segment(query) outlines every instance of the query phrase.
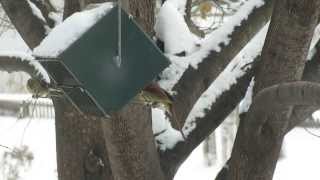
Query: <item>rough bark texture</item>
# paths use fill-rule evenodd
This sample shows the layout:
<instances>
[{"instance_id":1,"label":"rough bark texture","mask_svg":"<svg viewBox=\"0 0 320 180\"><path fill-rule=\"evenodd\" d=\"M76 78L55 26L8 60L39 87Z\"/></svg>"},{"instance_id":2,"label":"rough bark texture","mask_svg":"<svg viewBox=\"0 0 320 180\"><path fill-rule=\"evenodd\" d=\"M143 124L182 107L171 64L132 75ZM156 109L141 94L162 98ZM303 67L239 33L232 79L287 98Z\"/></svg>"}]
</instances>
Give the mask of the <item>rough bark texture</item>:
<instances>
[{"instance_id":1,"label":"rough bark texture","mask_svg":"<svg viewBox=\"0 0 320 180\"><path fill-rule=\"evenodd\" d=\"M316 53L310 61L307 61L305 67L303 75L302 80L307 81L315 82L320 84L320 42L318 42L315 48L316 48ZM309 118L312 113L319 109L319 108L312 106L295 106L292 112L290 119L291 119L288 126L287 131L289 131L297 125L301 124L301 120L305 120L305 119Z\"/></svg>"},{"instance_id":2,"label":"rough bark texture","mask_svg":"<svg viewBox=\"0 0 320 180\"><path fill-rule=\"evenodd\" d=\"M49 10L50 6L46 6L45 1L41 2L41 1L34 0L30 0L30 2L34 3L38 8L41 12L46 21L46 24L51 28L53 28L55 24L54 20L49 17L49 13L53 11L54 11L54 9L50 8Z\"/></svg>"},{"instance_id":3,"label":"rough bark texture","mask_svg":"<svg viewBox=\"0 0 320 180\"><path fill-rule=\"evenodd\" d=\"M143 106L139 104L129 104L120 111L122 112L115 113L112 117L112 119L104 122L105 126L105 131L106 143L109 154L111 168L114 175L114 179L119 180L164 180L161 169L157 151L154 142L151 119L151 111L150 107Z\"/></svg>"},{"instance_id":4,"label":"rough bark texture","mask_svg":"<svg viewBox=\"0 0 320 180\"><path fill-rule=\"evenodd\" d=\"M267 37L262 53L261 63L257 71L256 82L254 90L255 94L265 88L275 84L300 80L303 72L304 63L319 13L319 1L315 0L278 0L275 7ZM283 138L286 133L292 107L282 107L265 116L256 116L254 104L248 114L240 123L227 174L225 179L240 180L271 180L279 154ZM264 107L273 107L272 103L264 104Z\"/></svg>"},{"instance_id":5,"label":"rough bark texture","mask_svg":"<svg viewBox=\"0 0 320 180\"><path fill-rule=\"evenodd\" d=\"M154 20L155 22L154 15L155 1L145 0L124 0L129 2L129 11L130 13L135 19L140 26L142 30L147 33L152 37L154 33ZM126 3L124 2L123 4L125 5Z\"/></svg>"},{"instance_id":6,"label":"rough bark texture","mask_svg":"<svg viewBox=\"0 0 320 180\"><path fill-rule=\"evenodd\" d=\"M80 11L81 9L81 5L80 0L65 0L64 10L63 19L65 19L74 13Z\"/></svg>"},{"instance_id":7,"label":"rough bark texture","mask_svg":"<svg viewBox=\"0 0 320 180\"><path fill-rule=\"evenodd\" d=\"M56 130L57 152L57 158L58 174L59 180L112 180L112 176L110 168L108 165L108 154L105 145L104 135L101 126L102 121L106 121L106 119L102 119L92 116L80 114L66 99L55 99L54 101L56 116Z\"/></svg>"},{"instance_id":8,"label":"rough bark texture","mask_svg":"<svg viewBox=\"0 0 320 180\"><path fill-rule=\"evenodd\" d=\"M22 38L31 49L32 49L38 45L45 36L46 35L46 31L43 22L41 22L39 18L34 15L27 1L23 0L2 0L0 1L2 5L2 6L13 24L19 33Z\"/></svg>"},{"instance_id":9,"label":"rough bark texture","mask_svg":"<svg viewBox=\"0 0 320 180\"><path fill-rule=\"evenodd\" d=\"M134 180L150 180L148 179L160 180L164 179L160 164L157 150L154 141L151 120L151 108L141 104L129 103L119 112L114 113L109 121L104 122L104 129L107 147L109 154L110 164L115 180L125 180L129 179ZM143 29L151 35L153 31L154 17L153 8L154 10L154 2L147 0L129 0L129 11L141 27Z\"/></svg>"}]
</instances>

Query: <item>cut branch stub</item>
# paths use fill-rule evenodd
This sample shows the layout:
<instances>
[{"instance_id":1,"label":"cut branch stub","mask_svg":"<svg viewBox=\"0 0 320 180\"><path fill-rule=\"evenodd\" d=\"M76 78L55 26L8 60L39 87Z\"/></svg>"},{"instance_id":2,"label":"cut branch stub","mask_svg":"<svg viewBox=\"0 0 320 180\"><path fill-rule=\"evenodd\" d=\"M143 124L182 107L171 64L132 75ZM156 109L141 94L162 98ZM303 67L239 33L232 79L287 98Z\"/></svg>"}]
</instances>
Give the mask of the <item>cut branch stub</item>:
<instances>
[{"instance_id":1,"label":"cut branch stub","mask_svg":"<svg viewBox=\"0 0 320 180\"><path fill-rule=\"evenodd\" d=\"M287 107L300 105L309 106L316 106L320 107L320 84L316 83L309 82L303 81L295 81L297 82L284 83L271 86L260 91L256 96L253 101L251 110L248 114L248 121L254 123L255 127L260 127L264 125L266 120L267 120L266 116L271 113L278 109ZM272 122L267 124L273 124ZM277 118L273 120L278 120ZM268 120L271 121L271 119ZM303 119L300 120L303 121Z\"/></svg>"}]
</instances>

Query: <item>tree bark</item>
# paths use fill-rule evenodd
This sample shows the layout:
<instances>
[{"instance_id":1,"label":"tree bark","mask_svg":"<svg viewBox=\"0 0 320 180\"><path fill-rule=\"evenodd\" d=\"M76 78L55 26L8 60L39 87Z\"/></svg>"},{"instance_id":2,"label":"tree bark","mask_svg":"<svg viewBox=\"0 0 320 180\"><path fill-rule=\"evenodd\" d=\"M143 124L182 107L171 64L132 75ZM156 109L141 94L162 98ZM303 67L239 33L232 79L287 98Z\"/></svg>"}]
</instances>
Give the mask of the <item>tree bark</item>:
<instances>
[{"instance_id":1,"label":"tree bark","mask_svg":"<svg viewBox=\"0 0 320 180\"><path fill-rule=\"evenodd\" d=\"M3 8L13 24L19 33L22 38L29 47L31 49L36 48L34 47L38 46L41 41L46 35L46 30L42 21L37 17L33 13L27 1L25 0L2 0L0 1L1 3Z\"/></svg>"},{"instance_id":2,"label":"tree bark","mask_svg":"<svg viewBox=\"0 0 320 180\"><path fill-rule=\"evenodd\" d=\"M112 173L109 165L108 154L105 145L105 141L101 122L107 120L96 117L81 114L65 99L53 99L56 115L56 130L57 152L57 158L58 176L59 180L112 180Z\"/></svg>"},{"instance_id":3,"label":"tree bark","mask_svg":"<svg viewBox=\"0 0 320 180\"><path fill-rule=\"evenodd\" d=\"M258 68L254 90L254 94L256 94L265 88L276 84L300 80L303 72L305 59L307 55L314 29L317 23L317 18L319 15L319 1L315 0L278 0L275 5L275 9L272 18L266 41L263 49L261 63ZM282 142L288 126L290 114L293 107L286 107L280 106L271 113L261 116L253 109L273 106L273 104L264 105L257 104L258 108L253 104L246 116L240 123L235 144L229 164L229 168L226 175L226 179L239 180L271 180L279 154Z\"/></svg>"},{"instance_id":4,"label":"tree bark","mask_svg":"<svg viewBox=\"0 0 320 180\"><path fill-rule=\"evenodd\" d=\"M113 114L112 115L110 120L104 122L104 129L107 147L109 154L110 163L114 178L118 180L125 180L129 179L134 180L148 180L152 179L157 180L163 180L164 178L160 165L158 153L154 141L151 120L151 108L142 104L129 103L120 111ZM129 0L129 10L126 10L131 13L143 30L149 34L153 34L154 16L154 2L147 0Z\"/></svg>"},{"instance_id":5,"label":"tree bark","mask_svg":"<svg viewBox=\"0 0 320 180\"><path fill-rule=\"evenodd\" d=\"M81 5L80 0L65 0L64 11L63 15L63 19L65 19L73 14L73 13L78 12L81 10Z\"/></svg>"},{"instance_id":6,"label":"tree bark","mask_svg":"<svg viewBox=\"0 0 320 180\"><path fill-rule=\"evenodd\" d=\"M221 52L211 51L207 57L199 64L197 70L190 66L184 73L179 81L172 90L177 92L173 106L176 108L177 120L180 122L178 123L183 125L189 113L196 102L201 95L211 84L225 68L229 63L238 53L251 39L269 20L272 11L273 5L274 0L267 0L264 5L260 7L253 10L248 17L248 18L241 23L241 26L235 27L235 28L230 38L231 39L228 45L221 45ZM233 110L232 108L230 112Z\"/></svg>"}]
</instances>

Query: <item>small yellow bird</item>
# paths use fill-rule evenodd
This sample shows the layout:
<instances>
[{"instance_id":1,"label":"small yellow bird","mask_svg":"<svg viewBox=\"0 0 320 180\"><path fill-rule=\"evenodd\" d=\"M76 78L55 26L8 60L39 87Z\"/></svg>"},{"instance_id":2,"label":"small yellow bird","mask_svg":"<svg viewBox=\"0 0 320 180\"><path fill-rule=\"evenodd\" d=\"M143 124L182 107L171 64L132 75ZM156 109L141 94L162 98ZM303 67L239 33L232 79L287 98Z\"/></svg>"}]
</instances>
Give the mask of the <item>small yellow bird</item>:
<instances>
[{"instance_id":1,"label":"small yellow bird","mask_svg":"<svg viewBox=\"0 0 320 180\"><path fill-rule=\"evenodd\" d=\"M166 91L160 87L158 83L154 82L153 82L149 84L137 95L137 99L139 102L143 102L151 105L152 107L157 108L164 108L164 109L169 116L174 120L183 138L186 140L186 137L183 132L180 123L177 121L175 113L173 106L173 102L174 100L172 96Z\"/></svg>"},{"instance_id":2,"label":"small yellow bird","mask_svg":"<svg viewBox=\"0 0 320 180\"><path fill-rule=\"evenodd\" d=\"M50 85L44 81L36 78L30 78L27 82L26 86L28 91L32 94L34 95L32 96L36 98L45 97L56 96L62 93L62 91L56 88L54 88L50 87Z\"/></svg>"}]
</instances>

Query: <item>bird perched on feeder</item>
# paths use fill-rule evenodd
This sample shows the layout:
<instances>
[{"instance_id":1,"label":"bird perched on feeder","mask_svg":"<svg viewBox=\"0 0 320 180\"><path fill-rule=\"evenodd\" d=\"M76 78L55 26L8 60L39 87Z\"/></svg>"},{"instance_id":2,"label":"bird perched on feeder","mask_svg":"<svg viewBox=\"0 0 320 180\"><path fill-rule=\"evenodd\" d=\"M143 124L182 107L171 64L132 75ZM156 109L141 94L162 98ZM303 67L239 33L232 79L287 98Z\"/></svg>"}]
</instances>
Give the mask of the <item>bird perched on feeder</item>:
<instances>
[{"instance_id":1,"label":"bird perched on feeder","mask_svg":"<svg viewBox=\"0 0 320 180\"><path fill-rule=\"evenodd\" d=\"M151 106L160 108L163 107L166 112L167 112L171 115L172 114L172 110L173 98L170 94L160 87L158 83L154 82L153 82L149 84L138 94L139 101L140 100L147 103L153 105Z\"/></svg>"},{"instance_id":2,"label":"bird perched on feeder","mask_svg":"<svg viewBox=\"0 0 320 180\"><path fill-rule=\"evenodd\" d=\"M43 80L42 80L35 78L30 78L27 82L26 86L28 91L32 94L33 94L33 97L37 98L41 97L58 96L62 91L56 88L50 87L50 84L47 83Z\"/></svg>"},{"instance_id":3,"label":"bird perched on feeder","mask_svg":"<svg viewBox=\"0 0 320 180\"><path fill-rule=\"evenodd\" d=\"M182 131L182 127L181 126L176 118L175 113L173 106L173 102L174 100L172 96L165 90L160 87L158 83L154 82L153 82L149 84L137 95L138 100L151 105L153 107L162 109L163 107L166 113L166 114L170 116L175 122L178 127L181 134L184 139L187 139Z\"/></svg>"}]
</instances>

